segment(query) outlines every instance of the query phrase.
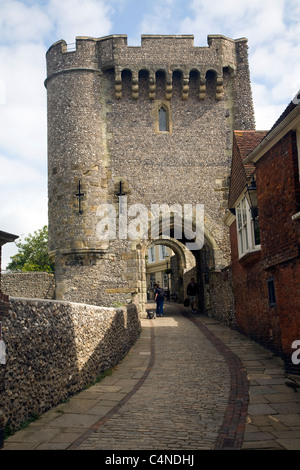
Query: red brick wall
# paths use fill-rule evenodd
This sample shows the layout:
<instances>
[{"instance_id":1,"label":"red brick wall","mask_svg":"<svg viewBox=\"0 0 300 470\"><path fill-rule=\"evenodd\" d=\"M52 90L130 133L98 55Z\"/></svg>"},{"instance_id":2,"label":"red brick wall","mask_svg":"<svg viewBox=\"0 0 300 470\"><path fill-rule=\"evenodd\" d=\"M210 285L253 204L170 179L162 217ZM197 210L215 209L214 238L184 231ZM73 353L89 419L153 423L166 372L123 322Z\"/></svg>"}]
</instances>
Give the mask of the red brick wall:
<instances>
[{"instance_id":1,"label":"red brick wall","mask_svg":"<svg viewBox=\"0 0 300 470\"><path fill-rule=\"evenodd\" d=\"M236 319L238 329L267 347L282 354L290 371L300 374L300 365L292 365L291 360L292 350L291 345L294 340L300 340L300 262L299 253L300 231L300 221L292 220L292 216L299 210L298 202L299 194L299 183L298 162L295 133L289 133L257 163L256 175L261 236L261 248L260 259L249 259L242 262L238 261L238 253L236 227L236 223L232 224L230 231L231 237L233 281L235 299ZM269 306L267 279L274 278L277 305L272 307Z\"/></svg>"},{"instance_id":2,"label":"red brick wall","mask_svg":"<svg viewBox=\"0 0 300 470\"><path fill-rule=\"evenodd\" d=\"M293 341L300 340L300 258L291 261L291 262L278 265L274 271L274 276L276 280L276 291L278 307L278 312L280 320L281 333L282 339L282 349L289 369L296 373L300 373L300 365L296 366L291 363L291 356L294 350L291 348Z\"/></svg>"},{"instance_id":3,"label":"red brick wall","mask_svg":"<svg viewBox=\"0 0 300 470\"><path fill-rule=\"evenodd\" d=\"M240 331L272 350L281 352L281 339L280 328L277 309L273 307L269 308L267 280L268 276L262 266L262 261L250 260L242 262L238 261L238 256L236 222L230 227L232 248L232 261L233 283L235 302L236 321L237 327Z\"/></svg>"},{"instance_id":4,"label":"red brick wall","mask_svg":"<svg viewBox=\"0 0 300 470\"><path fill-rule=\"evenodd\" d=\"M289 133L274 146L257 164L257 171L256 175L258 191L258 202L260 217L260 226L262 242L263 254L267 268L279 262L282 262L298 255L298 239L299 225L292 220L292 216L297 212L297 197L296 188L299 189L299 176L297 166L297 154L296 141L294 133Z\"/></svg>"}]
</instances>

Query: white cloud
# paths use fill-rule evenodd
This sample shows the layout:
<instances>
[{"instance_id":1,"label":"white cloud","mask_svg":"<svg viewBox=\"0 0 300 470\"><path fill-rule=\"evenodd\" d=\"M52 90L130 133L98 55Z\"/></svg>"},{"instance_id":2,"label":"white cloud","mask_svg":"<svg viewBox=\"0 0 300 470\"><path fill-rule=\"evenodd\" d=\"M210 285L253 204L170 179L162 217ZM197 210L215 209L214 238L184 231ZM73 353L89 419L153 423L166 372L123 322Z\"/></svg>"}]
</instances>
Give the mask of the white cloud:
<instances>
[{"instance_id":1,"label":"white cloud","mask_svg":"<svg viewBox=\"0 0 300 470\"><path fill-rule=\"evenodd\" d=\"M153 10L149 13L145 15L141 23L140 28L140 34L168 34L170 31L170 20L172 16L172 10L173 0L163 0L159 4L153 2Z\"/></svg>"},{"instance_id":2,"label":"white cloud","mask_svg":"<svg viewBox=\"0 0 300 470\"><path fill-rule=\"evenodd\" d=\"M289 103L299 88L300 68L298 61L300 54L300 48L298 39L300 34L300 6L298 0L254 0L250 2L246 0L218 0L214 2L207 0L193 0L190 5L191 13L184 18L179 27L182 34L190 31L194 31L196 45L205 45L208 34L221 34L236 39L244 36L248 39L249 51L250 74L252 83L257 129L269 129L277 119L282 111Z\"/></svg>"},{"instance_id":3,"label":"white cloud","mask_svg":"<svg viewBox=\"0 0 300 470\"><path fill-rule=\"evenodd\" d=\"M0 40L2 43L7 42L11 43L33 41L39 41L41 37L50 31L52 26L51 20L39 5L25 5L23 1L9 0L1 0L0 7L0 24L1 36Z\"/></svg>"},{"instance_id":4,"label":"white cloud","mask_svg":"<svg viewBox=\"0 0 300 470\"><path fill-rule=\"evenodd\" d=\"M0 138L0 148L14 157L18 156L28 160L39 162L45 157L46 133L46 90L43 84L46 75L45 58L45 49L41 44L17 44L10 47L6 46L0 47L1 80L5 83L5 100L0 109L1 115Z\"/></svg>"},{"instance_id":5,"label":"white cloud","mask_svg":"<svg viewBox=\"0 0 300 470\"><path fill-rule=\"evenodd\" d=\"M1 198L0 215L1 225L0 229L20 236L25 235L40 228L47 223L47 176L46 172L40 172L35 168L18 159L12 159L0 154L0 165L1 171L0 176ZM2 270L6 267L12 255L16 253L17 249L14 243L9 243L2 248Z\"/></svg>"},{"instance_id":6,"label":"white cloud","mask_svg":"<svg viewBox=\"0 0 300 470\"><path fill-rule=\"evenodd\" d=\"M251 37L253 44L268 38L278 36L282 32L284 27L283 20L284 0L253 0L250 2L247 0L217 0L213 2L209 0L194 0L188 5L192 13L184 18L180 26L181 32L188 31L194 31L195 38L203 44L206 40L207 34L222 34L234 38L245 37Z\"/></svg>"},{"instance_id":7,"label":"white cloud","mask_svg":"<svg viewBox=\"0 0 300 470\"><path fill-rule=\"evenodd\" d=\"M93 36L98 37L110 34L112 25L110 18L113 12L112 7L104 0L54 0L42 1L0 0L0 117L1 121L0 132L0 183L1 195L0 220L1 224L0 229L23 237L47 224L47 127L46 90L44 86L46 75L46 62L45 55L48 48L52 43L63 38L69 43L75 41L76 36ZM18 251L14 243L7 243L2 250L2 269L6 267L11 255Z\"/></svg>"},{"instance_id":8,"label":"white cloud","mask_svg":"<svg viewBox=\"0 0 300 470\"><path fill-rule=\"evenodd\" d=\"M56 34L59 39L63 39L68 43L74 43L76 36L82 36L101 37L109 34L111 30L112 24L110 17L114 11L112 7L106 2L99 0L49 0L47 7L48 14L55 26Z\"/></svg>"},{"instance_id":9,"label":"white cloud","mask_svg":"<svg viewBox=\"0 0 300 470\"><path fill-rule=\"evenodd\" d=\"M249 42L249 58L257 129L269 129L300 88L299 40L300 34L300 0L214 0L192 0L186 4L180 0L156 0L141 2L137 0L0 0L0 120L0 183L2 204L0 208L0 229L20 235L31 233L47 223L47 177L46 173L47 157L47 129L46 90L43 85L46 74L46 52L50 45L61 38L72 44L77 36L99 37L120 32L112 30L115 18L122 19L122 7L126 18L125 31L120 31L129 35L137 34L191 34L195 35L195 45L206 46L208 34L222 34L232 38L247 37ZM13 245L8 244L3 247L4 264ZM135 43L140 45L140 36Z\"/></svg>"}]
</instances>

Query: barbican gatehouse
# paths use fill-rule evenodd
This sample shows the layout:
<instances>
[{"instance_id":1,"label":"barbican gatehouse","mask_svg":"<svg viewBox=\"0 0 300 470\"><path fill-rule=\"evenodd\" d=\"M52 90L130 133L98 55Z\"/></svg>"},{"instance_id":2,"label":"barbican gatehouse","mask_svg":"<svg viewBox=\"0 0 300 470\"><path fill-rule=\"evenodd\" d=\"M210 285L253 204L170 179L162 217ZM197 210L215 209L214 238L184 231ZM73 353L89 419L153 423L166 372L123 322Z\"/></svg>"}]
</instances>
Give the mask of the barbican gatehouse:
<instances>
[{"instance_id":1,"label":"barbican gatehouse","mask_svg":"<svg viewBox=\"0 0 300 470\"><path fill-rule=\"evenodd\" d=\"M174 254L173 267L177 277L175 284L181 301L191 274L197 278L199 289L199 306L202 311L226 312L228 323L232 304L230 289L230 274L226 269L230 262L230 248L228 228L223 221L227 205L234 130L251 130L255 128L248 59L248 46L245 38L235 40L219 35L208 35L208 47L195 47L193 36L142 35L139 47L127 46L127 35L114 35L100 38L76 37L76 48L71 51L63 40L51 45L47 55L48 138L49 247L56 264L56 299L110 306L117 302L137 301L142 309L147 299L146 259L149 246L161 243L171 248ZM139 207L147 208L151 216L151 205L203 207L203 244L192 251L188 247L195 233L195 216L191 214L191 231L187 232L171 210L168 235L161 227L162 217L156 214L159 228L154 235L142 219L134 237L99 237L99 225L104 221L121 224L120 203L126 199L126 207L135 208L135 221L139 220L137 213ZM102 210L105 205L111 209L106 212Z\"/></svg>"}]
</instances>

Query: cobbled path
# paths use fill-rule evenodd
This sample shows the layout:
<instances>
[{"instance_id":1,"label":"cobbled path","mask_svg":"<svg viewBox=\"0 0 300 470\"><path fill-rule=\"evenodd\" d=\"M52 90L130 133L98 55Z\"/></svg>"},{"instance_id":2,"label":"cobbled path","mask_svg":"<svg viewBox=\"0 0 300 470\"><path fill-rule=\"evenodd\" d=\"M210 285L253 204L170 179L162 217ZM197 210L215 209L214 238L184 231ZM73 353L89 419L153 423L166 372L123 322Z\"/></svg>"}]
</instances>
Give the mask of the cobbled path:
<instances>
[{"instance_id":1,"label":"cobbled path","mask_svg":"<svg viewBox=\"0 0 300 470\"><path fill-rule=\"evenodd\" d=\"M117 450L125 452L162 450L167 451L230 450L235 449L300 450L300 378L285 374L283 361L261 346L212 318L202 315L192 315L189 310L178 304L165 303L165 317L152 320L141 318L142 334L123 360L114 368L110 376L43 414L40 418L4 441L4 450L102 450L99 456ZM148 309L154 309L154 304L148 304Z\"/></svg>"},{"instance_id":2,"label":"cobbled path","mask_svg":"<svg viewBox=\"0 0 300 470\"><path fill-rule=\"evenodd\" d=\"M175 449L213 449L227 408L230 384L230 373L225 360L200 330L191 322L174 310L169 317L170 308L165 307L166 316L149 321L149 330L153 328L153 365L147 378L140 389L109 419L89 436L77 449L85 449L128 450Z\"/></svg>"}]
</instances>

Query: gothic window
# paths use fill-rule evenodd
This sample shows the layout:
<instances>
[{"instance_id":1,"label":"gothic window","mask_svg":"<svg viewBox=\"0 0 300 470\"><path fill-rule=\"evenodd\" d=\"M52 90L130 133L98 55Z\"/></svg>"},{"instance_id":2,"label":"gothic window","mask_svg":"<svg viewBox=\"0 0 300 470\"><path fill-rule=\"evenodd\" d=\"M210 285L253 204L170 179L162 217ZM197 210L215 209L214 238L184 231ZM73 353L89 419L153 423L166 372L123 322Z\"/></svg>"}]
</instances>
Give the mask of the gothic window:
<instances>
[{"instance_id":1,"label":"gothic window","mask_svg":"<svg viewBox=\"0 0 300 470\"><path fill-rule=\"evenodd\" d=\"M168 114L166 109L163 106L159 108L159 131L162 132L167 132L169 131L168 120Z\"/></svg>"}]
</instances>

